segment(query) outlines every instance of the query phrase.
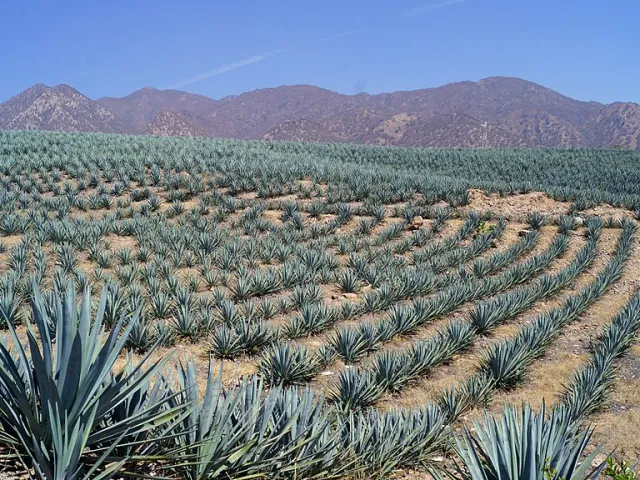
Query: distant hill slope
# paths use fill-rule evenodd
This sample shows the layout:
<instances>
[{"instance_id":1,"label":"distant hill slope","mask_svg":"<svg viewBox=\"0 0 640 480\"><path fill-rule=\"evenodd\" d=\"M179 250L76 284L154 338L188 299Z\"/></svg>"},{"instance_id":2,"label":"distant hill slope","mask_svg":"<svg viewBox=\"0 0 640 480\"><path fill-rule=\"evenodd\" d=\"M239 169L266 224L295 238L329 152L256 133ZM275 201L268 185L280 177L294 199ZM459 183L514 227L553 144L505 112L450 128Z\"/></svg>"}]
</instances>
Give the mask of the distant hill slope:
<instances>
[{"instance_id":1,"label":"distant hill slope","mask_svg":"<svg viewBox=\"0 0 640 480\"><path fill-rule=\"evenodd\" d=\"M97 100L98 103L104 106L129 125L131 133L145 133L151 124L157 123L163 123L163 118L169 119L165 112L174 113L185 119L194 119L189 122L195 125L206 123L208 115L212 112L217 102L207 97L174 90L168 90L160 91L150 86L136 91L125 97L119 98L104 97Z\"/></svg>"},{"instance_id":2,"label":"distant hill slope","mask_svg":"<svg viewBox=\"0 0 640 480\"><path fill-rule=\"evenodd\" d=\"M432 147L486 147L509 146L603 147L622 146L640 149L640 105L633 103L604 104L574 100L542 86L518 78L492 77L475 82L465 81L428 89L378 94L345 95L309 85L285 86L257 90L217 100L176 90L157 90L149 86L122 98L103 97L93 102L68 86L49 87L37 85L0 105L0 129L80 130L165 135L203 135L234 138L303 141L328 141Z\"/></svg>"},{"instance_id":3,"label":"distant hill slope","mask_svg":"<svg viewBox=\"0 0 640 480\"><path fill-rule=\"evenodd\" d=\"M110 110L99 103L93 101L67 85L59 85L54 88L39 84L31 87L4 103L0 104L0 129L27 130L90 131L110 133L125 133L130 131L130 127L124 122L114 115Z\"/></svg>"}]
</instances>

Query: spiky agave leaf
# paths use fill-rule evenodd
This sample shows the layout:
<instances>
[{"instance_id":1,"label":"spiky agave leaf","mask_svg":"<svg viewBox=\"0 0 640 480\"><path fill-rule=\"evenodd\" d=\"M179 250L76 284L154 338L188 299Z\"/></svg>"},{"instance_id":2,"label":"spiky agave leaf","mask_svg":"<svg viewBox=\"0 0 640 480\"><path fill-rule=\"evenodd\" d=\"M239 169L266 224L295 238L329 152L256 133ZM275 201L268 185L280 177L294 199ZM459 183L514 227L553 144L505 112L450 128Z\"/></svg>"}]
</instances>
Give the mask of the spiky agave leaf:
<instances>
[{"instance_id":1,"label":"spiky agave leaf","mask_svg":"<svg viewBox=\"0 0 640 480\"><path fill-rule=\"evenodd\" d=\"M200 398L198 387L200 383L193 360L181 364L178 373L178 390L183 393L174 402L194 404L194 408L190 415L173 424L175 451L182 452L184 461L174 467L180 478L197 480L209 478L254 478L258 477L277 478L325 478L327 471L338 472L345 470L335 430L331 428L329 412L324 406L322 398L317 398L309 388L300 393L293 389L272 388L265 395L263 382L254 376L232 389L225 389L222 383L221 371L216 376L212 363L209 367L204 398Z\"/></svg>"},{"instance_id":2,"label":"spiky agave leaf","mask_svg":"<svg viewBox=\"0 0 640 480\"><path fill-rule=\"evenodd\" d=\"M410 410L395 410L384 412L373 409L362 412L351 412L347 417L339 417L339 430L341 434L343 448L353 456L366 474L376 478L388 478L395 470L428 464L430 459L448 440L448 431L444 426L444 417L439 408L432 404L421 408Z\"/></svg>"},{"instance_id":3,"label":"spiky agave leaf","mask_svg":"<svg viewBox=\"0 0 640 480\"><path fill-rule=\"evenodd\" d=\"M461 437L455 437L462 466L457 467L459 478L466 480L485 480L489 478L501 478L515 480L543 480L547 478L573 480L598 477L599 469L590 471L591 463L600 449L587 456L586 449L591 440L592 430L582 430L575 424L570 423L566 417L553 414L547 419L544 403L538 415L526 403L520 410L507 405L502 415L497 418L485 414L484 422L474 422L475 433L466 428Z\"/></svg>"},{"instance_id":4,"label":"spiky agave leaf","mask_svg":"<svg viewBox=\"0 0 640 480\"><path fill-rule=\"evenodd\" d=\"M384 393L385 389L384 384L378 382L375 374L368 371L361 371L352 367L342 371L336 383L331 392L330 397L342 411L347 411L357 409L361 409L370 405L378 399Z\"/></svg>"},{"instance_id":5,"label":"spiky agave leaf","mask_svg":"<svg viewBox=\"0 0 640 480\"><path fill-rule=\"evenodd\" d=\"M535 357L531 350L523 343L519 342L503 341L491 347L481 362L480 370L495 380L498 387L502 389L508 389L517 385L524 377L527 368L531 363Z\"/></svg>"},{"instance_id":6,"label":"spiky agave leaf","mask_svg":"<svg viewBox=\"0 0 640 480\"><path fill-rule=\"evenodd\" d=\"M119 417L116 412L120 405L147 391L153 378L167 360L160 360L146 367L151 351L134 367L113 376L116 361L123 350L133 323L125 327L125 313L107 335L103 320L108 296L104 289L93 323L91 316L91 300L89 291L85 290L79 311L77 307L74 287L69 286L65 294L58 294L56 309L46 308L44 299L37 290L33 293L32 315L37 333L30 325L26 342L20 340L13 327L9 326L11 335L7 343L0 342L0 420L2 441L12 445L26 465L34 469L39 479L87 478L99 471L104 479L113 476L128 459L130 455L114 456L115 449L125 438L134 439L132 445L141 447L154 439L154 429L186 413L187 405L167 406L168 397L161 396L137 408L131 416ZM56 349L53 348L52 337L48 330L50 325L56 325ZM52 312L59 317L52 321L47 316Z\"/></svg>"},{"instance_id":7,"label":"spiky agave leaf","mask_svg":"<svg viewBox=\"0 0 640 480\"><path fill-rule=\"evenodd\" d=\"M283 385L287 386L308 381L316 375L321 367L320 360L305 347L287 343L279 343L266 350L263 354L258 367L260 373L267 382L272 385Z\"/></svg>"},{"instance_id":8,"label":"spiky agave leaf","mask_svg":"<svg viewBox=\"0 0 640 480\"><path fill-rule=\"evenodd\" d=\"M237 357L244 351L244 347L239 336L235 332L232 328L223 325L213 331L211 341L210 352L217 358L223 358L232 359Z\"/></svg>"}]
</instances>

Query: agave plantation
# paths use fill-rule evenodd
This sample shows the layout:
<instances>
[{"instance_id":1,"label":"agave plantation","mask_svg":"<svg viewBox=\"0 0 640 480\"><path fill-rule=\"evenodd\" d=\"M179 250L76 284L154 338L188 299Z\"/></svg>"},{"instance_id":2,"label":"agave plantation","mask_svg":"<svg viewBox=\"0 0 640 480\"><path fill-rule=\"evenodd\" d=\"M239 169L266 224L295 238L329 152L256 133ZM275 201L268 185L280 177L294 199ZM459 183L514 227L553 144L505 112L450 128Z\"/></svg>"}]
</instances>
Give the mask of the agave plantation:
<instances>
[{"instance_id":1,"label":"agave plantation","mask_svg":"<svg viewBox=\"0 0 640 480\"><path fill-rule=\"evenodd\" d=\"M600 434L589 425L616 388L616 369L640 328L637 213L640 209L640 153L629 151L565 150L426 150L328 144L303 144L85 134L2 132L0 136L0 357L0 456L8 469L45 480L152 476L172 478L385 478L415 470L473 479L498 478L579 479L591 475ZM542 404L502 407L502 403L535 386L533 372L543 372L589 314L598 318L582 353ZM564 210L550 212L534 202L527 211L494 209L474 204L474 191L505 201L540 191Z\"/></svg>"}]
</instances>

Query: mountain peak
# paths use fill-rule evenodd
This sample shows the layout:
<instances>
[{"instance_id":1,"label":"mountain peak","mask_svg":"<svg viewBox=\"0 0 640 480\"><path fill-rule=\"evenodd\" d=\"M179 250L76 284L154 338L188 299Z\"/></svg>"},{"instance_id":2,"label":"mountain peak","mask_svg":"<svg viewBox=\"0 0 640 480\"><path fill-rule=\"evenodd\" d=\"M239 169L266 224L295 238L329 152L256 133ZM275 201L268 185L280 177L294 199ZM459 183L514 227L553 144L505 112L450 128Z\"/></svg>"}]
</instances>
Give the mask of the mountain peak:
<instances>
[{"instance_id":1,"label":"mountain peak","mask_svg":"<svg viewBox=\"0 0 640 480\"><path fill-rule=\"evenodd\" d=\"M66 84L60 84L52 87L42 84L36 84L0 105L0 129L34 130L89 131L117 133L123 133L127 130L126 126L109 111L101 105L92 101L72 87Z\"/></svg>"},{"instance_id":2,"label":"mountain peak","mask_svg":"<svg viewBox=\"0 0 640 480\"><path fill-rule=\"evenodd\" d=\"M106 97L92 101L68 85L62 84L52 88L42 84L35 85L0 106L0 128L27 128L137 133L168 135L201 135L247 139L256 139L329 141L431 147L452 147L577 146L604 147L616 145L640 147L640 105L622 102L608 105L575 100L536 83L514 77L494 76L475 81L463 81L426 89L388 93L347 95L307 84L281 86L256 90L218 100L177 90L161 90L148 86L121 98Z\"/></svg>"},{"instance_id":3,"label":"mountain peak","mask_svg":"<svg viewBox=\"0 0 640 480\"><path fill-rule=\"evenodd\" d=\"M45 91L50 89L51 87L41 83L37 83L29 87L17 95L15 96L25 96L25 97L42 94Z\"/></svg>"},{"instance_id":4,"label":"mountain peak","mask_svg":"<svg viewBox=\"0 0 640 480\"><path fill-rule=\"evenodd\" d=\"M129 95L151 94L154 94L161 93L161 90L151 86L146 86L133 92Z\"/></svg>"},{"instance_id":5,"label":"mountain peak","mask_svg":"<svg viewBox=\"0 0 640 480\"><path fill-rule=\"evenodd\" d=\"M50 90L71 96L78 95L86 98L83 94L74 88L67 84L63 83L61 83L52 88L48 89Z\"/></svg>"},{"instance_id":6,"label":"mountain peak","mask_svg":"<svg viewBox=\"0 0 640 480\"><path fill-rule=\"evenodd\" d=\"M33 85L25 90L25 91L34 90L39 90L51 88L51 87L41 83L37 83Z\"/></svg>"},{"instance_id":7,"label":"mountain peak","mask_svg":"<svg viewBox=\"0 0 640 480\"><path fill-rule=\"evenodd\" d=\"M518 84L531 85L538 85L534 82L517 77L505 76L488 76L490 77L485 77L477 81L476 83L483 83L487 84L494 83L501 83L499 82L506 83Z\"/></svg>"}]
</instances>

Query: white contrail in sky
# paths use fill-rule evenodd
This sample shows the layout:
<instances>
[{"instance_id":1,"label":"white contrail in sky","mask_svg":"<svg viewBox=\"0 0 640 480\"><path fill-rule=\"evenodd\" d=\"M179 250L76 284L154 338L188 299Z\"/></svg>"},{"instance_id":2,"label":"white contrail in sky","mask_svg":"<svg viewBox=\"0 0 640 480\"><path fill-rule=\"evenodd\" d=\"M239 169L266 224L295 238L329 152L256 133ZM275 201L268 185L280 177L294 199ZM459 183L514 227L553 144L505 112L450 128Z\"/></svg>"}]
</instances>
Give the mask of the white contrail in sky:
<instances>
[{"instance_id":1,"label":"white contrail in sky","mask_svg":"<svg viewBox=\"0 0 640 480\"><path fill-rule=\"evenodd\" d=\"M173 89L178 88L240 68L249 65L260 62L285 52L295 49L297 47L288 47L257 55L238 60L176 83L166 88ZM443 2L428 4L399 13L401 17L410 18L435 10L449 6L469 1L470 0L447 0ZM354 35L365 29L363 28L346 31L316 39L315 42L322 42Z\"/></svg>"},{"instance_id":2,"label":"white contrail in sky","mask_svg":"<svg viewBox=\"0 0 640 480\"><path fill-rule=\"evenodd\" d=\"M425 5L408 10L401 13L401 16L408 18L414 17L434 10L457 4L465 2L469 0L449 0L444 2L438 3L434 3Z\"/></svg>"},{"instance_id":3,"label":"white contrail in sky","mask_svg":"<svg viewBox=\"0 0 640 480\"><path fill-rule=\"evenodd\" d=\"M362 29L358 29L354 30L346 31L331 35L317 39L316 42L322 42L340 38L344 37L351 36L362 31Z\"/></svg>"},{"instance_id":4,"label":"white contrail in sky","mask_svg":"<svg viewBox=\"0 0 640 480\"><path fill-rule=\"evenodd\" d=\"M292 49L291 47L276 50L259 55L249 57L239 60L233 62L202 73L190 78L186 79L168 87L170 89L174 89L225 73L245 66L263 61L269 58L280 54Z\"/></svg>"}]
</instances>

